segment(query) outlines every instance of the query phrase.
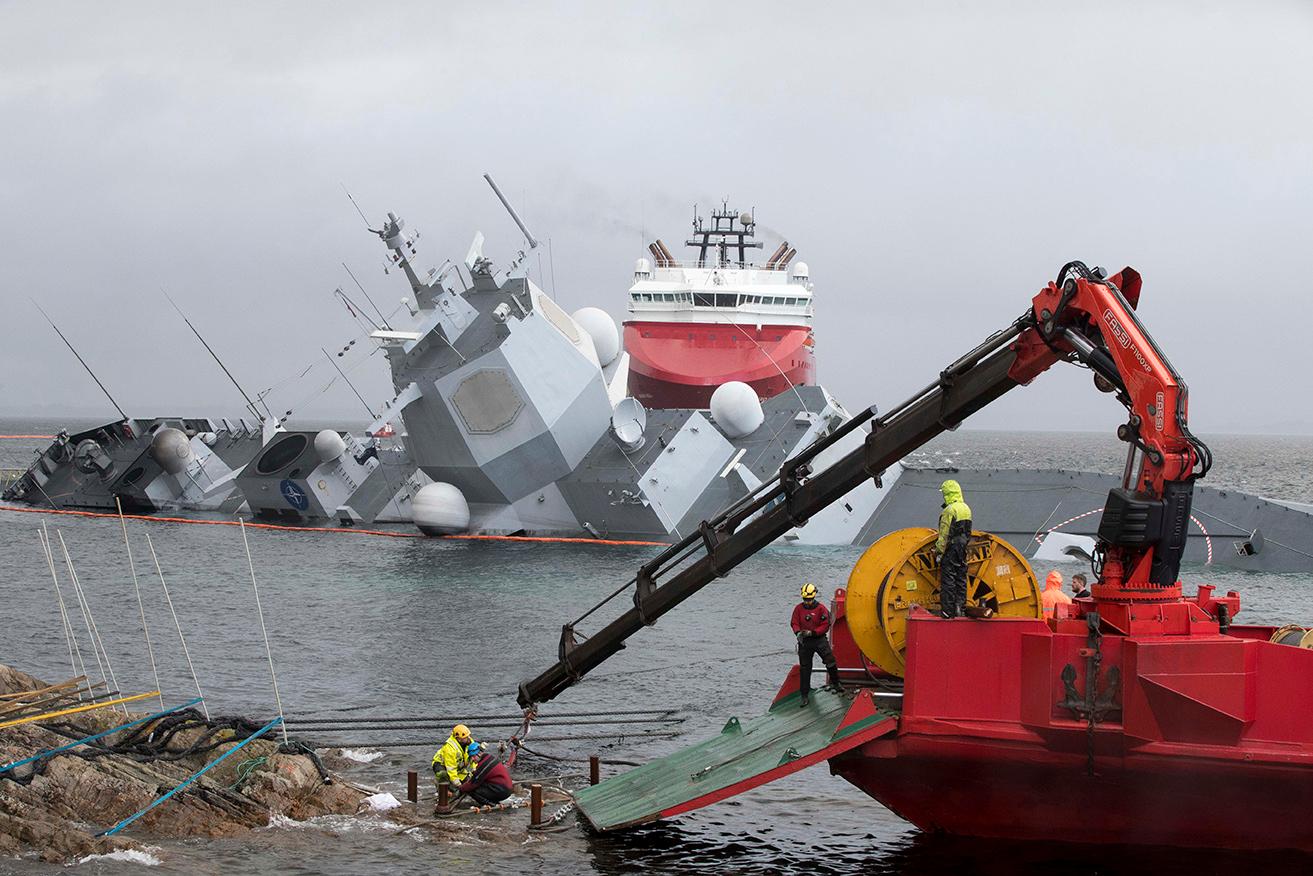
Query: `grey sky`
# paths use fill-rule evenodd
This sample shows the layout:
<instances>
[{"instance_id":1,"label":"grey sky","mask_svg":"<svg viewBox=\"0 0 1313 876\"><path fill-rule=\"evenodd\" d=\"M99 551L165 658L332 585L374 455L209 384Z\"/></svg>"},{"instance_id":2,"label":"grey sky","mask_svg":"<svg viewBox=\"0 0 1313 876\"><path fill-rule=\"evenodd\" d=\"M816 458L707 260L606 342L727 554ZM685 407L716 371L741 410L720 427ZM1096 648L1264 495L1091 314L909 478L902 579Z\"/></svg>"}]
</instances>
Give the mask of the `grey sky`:
<instances>
[{"instance_id":1,"label":"grey sky","mask_svg":"<svg viewBox=\"0 0 1313 876\"><path fill-rule=\"evenodd\" d=\"M850 409L893 403L934 377L949 359L1012 318L1069 258L1144 273L1143 318L1189 383L1196 431L1310 429L1304 252L1313 221L1313 10L1305 4L937 4L756 4L340 4L0 4L0 412L113 413L26 299L40 300L131 414L234 413L241 402L161 296L166 287L252 392L285 380L360 333L331 290L351 287L344 260L386 310L408 292L402 278L381 274L382 251L341 192L345 182L374 221L393 209L419 230L426 264L462 257L476 229L502 264L523 242L479 176L491 171L536 234L553 242L544 284L569 310L591 303L620 316L643 234L682 241L693 205L726 197L795 244L816 281L819 378ZM970 425L1113 429L1121 411L1072 368L998 402ZM362 416L346 386L316 396L332 374L323 363L274 395L275 407L309 418ZM352 353L353 379L373 402L391 396L385 361Z\"/></svg>"}]
</instances>

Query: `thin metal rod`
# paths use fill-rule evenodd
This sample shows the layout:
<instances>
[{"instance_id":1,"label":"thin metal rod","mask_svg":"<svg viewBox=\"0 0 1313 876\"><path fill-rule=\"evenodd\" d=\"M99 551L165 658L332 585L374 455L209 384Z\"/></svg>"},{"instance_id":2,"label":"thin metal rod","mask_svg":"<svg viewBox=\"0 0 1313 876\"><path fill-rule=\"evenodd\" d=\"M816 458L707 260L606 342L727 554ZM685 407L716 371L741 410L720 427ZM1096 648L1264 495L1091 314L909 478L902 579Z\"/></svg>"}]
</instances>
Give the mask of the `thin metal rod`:
<instances>
[{"instance_id":1,"label":"thin metal rod","mask_svg":"<svg viewBox=\"0 0 1313 876\"><path fill-rule=\"evenodd\" d=\"M337 372L359 400L370 416L371 421L377 419L377 415L373 411L363 397L336 362L333 356L330 355L325 348L321 347L321 351L334 367Z\"/></svg>"},{"instance_id":2,"label":"thin metal rod","mask_svg":"<svg viewBox=\"0 0 1313 876\"><path fill-rule=\"evenodd\" d=\"M248 407L257 419L263 420L258 409L249 396L226 366L186 316L177 304L163 288L162 292L189 328L205 348L246 401Z\"/></svg>"},{"instance_id":3,"label":"thin metal rod","mask_svg":"<svg viewBox=\"0 0 1313 876\"><path fill-rule=\"evenodd\" d=\"M62 552L69 572L69 576L73 586L97 663L104 683L109 687L112 680L114 690L119 689L111 668L107 674L106 667L110 661L106 652L102 661L103 643L99 638L89 604L81 587L61 532L57 530L57 536L60 540Z\"/></svg>"},{"instance_id":4,"label":"thin metal rod","mask_svg":"<svg viewBox=\"0 0 1313 876\"><path fill-rule=\"evenodd\" d=\"M97 376L56 325L47 313L33 300L32 302L47 320L60 338L70 350L118 412L121 418L126 420L127 416Z\"/></svg>"},{"instance_id":5,"label":"thin metal rod","mask_svg":"<svg viewBox=\"0 0 1313 876\"><path fill-rule=\"evenodd\" d=\"M532 235L492 178L489 174L485 173L484 177L502 204L527 240L531 249L536 248L539 244L536 238Z\"/></svg>"},{"instance_id":6,"label":"thin metal rod","mask_svg":"<svg viewBox=\"0 0 1313 876\"><path fill-rule=\"evenodd\" d=\"M382 323L383 328L392 329L386 317L378 306L348 266L343 261L342 265L355 284L378 314Z\"/></svg>"},{"instance_id":7,"label":"thin metal rod","mask_svg":"<svg viewBox=\"0 0 1313 876\"><path fill-rule=\"evenodd\" d=\"M202 700L201 707L208 722L210 718L207 705L204 698L175 609L171 599L159 560L149 534L144 532L150 551L164 594L169 609L172 616L185 658L197 692L198 697Z\"/></svg>"},{"instance_id":8,"label":"thin metal rod","mask_svg":"<svg viewBox=\"0 0 1313 876\"><path fill-rule=\"evenodd\" d=\"M120 497L116 495L115 499L120 521L136 597L138 602L140 617L156 689L161 691L159 699L161 709L165 708L159 676L145 612L137 573L135 569L135 562L132 554Z\"/></svg>"},{"instance_id":9,"label":"thin metal rod","mask_svg":"<svg viewBox=\"0 0 1313 876\"><path fill-rule=\"evenodd\" d=\"M239 518L241 531L249 567L258 616L265 645L274 693L283 735L284 744L288 744L288 733L285 722L283 708L280 695L268 636L259 596L250 548L245 526L245 521Z\"/></svg>"},{"instance_id":10,"label":"thin metal rod","mask_svg":"<svg viewBox=\"0 0 1313 876\"><path fill-rule=\"evenodd\" d=\"M48 567L51 573L62 623L68 646L71 668L74 676L86 676L85 662L79 674L78 662L81 658L80 647L76 649L75 659L75 635L67 611L58 582L55 566L46 531L46 522L42 521L41 529L38 530L38 535ZM77 698L81 700L82 696L80 691Z\"/></svg>"}]
</instances>

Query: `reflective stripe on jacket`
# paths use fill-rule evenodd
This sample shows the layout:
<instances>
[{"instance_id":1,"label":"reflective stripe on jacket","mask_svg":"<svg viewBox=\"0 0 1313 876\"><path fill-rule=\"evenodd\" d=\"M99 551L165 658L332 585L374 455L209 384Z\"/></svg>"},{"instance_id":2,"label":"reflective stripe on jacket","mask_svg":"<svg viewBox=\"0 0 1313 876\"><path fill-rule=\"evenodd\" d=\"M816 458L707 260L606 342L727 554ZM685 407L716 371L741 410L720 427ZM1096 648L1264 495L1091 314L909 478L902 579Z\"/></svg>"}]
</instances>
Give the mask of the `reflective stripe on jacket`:
<instances>
[{"instance_id":1,"label":"reflective stripe on jacket","mask_svg":"<svg viewBox=\"0 0 1313 876\"><path fill-rule=\"evenodd\" d=\"M969 506L964 502L960 485L954 480L945 480L941 487L944 500L944 506L939 519L939 535L935 545L937 551L942 554L946 550L951 532L954 528L954 524L959 524L956 528L959 532L964 529L969 536L972 516Z\"/></svg>"}]
</instances>

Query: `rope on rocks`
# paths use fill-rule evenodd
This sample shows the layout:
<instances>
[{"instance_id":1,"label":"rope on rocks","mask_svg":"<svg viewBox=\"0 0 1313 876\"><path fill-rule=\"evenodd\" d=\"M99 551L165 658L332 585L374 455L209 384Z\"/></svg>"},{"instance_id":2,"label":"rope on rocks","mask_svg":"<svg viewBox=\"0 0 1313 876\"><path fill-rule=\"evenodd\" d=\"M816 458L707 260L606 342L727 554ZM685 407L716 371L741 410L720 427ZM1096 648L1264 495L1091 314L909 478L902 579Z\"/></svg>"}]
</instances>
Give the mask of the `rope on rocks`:
<instances>
[{"instance_id":1,"label":"rope on rocks","mask_svg":"<svg viewBox=\"0 0 1313 876\"><path fill-rule=\"evenodd\" d=\"M178 785L156 799L150 804L112 827L98 833L96 837L111 836L116 834L199 779L248 744L282 723L281 717L276 717L257 730L237 745L194 773Z\"/></svg>"}]
</instances>

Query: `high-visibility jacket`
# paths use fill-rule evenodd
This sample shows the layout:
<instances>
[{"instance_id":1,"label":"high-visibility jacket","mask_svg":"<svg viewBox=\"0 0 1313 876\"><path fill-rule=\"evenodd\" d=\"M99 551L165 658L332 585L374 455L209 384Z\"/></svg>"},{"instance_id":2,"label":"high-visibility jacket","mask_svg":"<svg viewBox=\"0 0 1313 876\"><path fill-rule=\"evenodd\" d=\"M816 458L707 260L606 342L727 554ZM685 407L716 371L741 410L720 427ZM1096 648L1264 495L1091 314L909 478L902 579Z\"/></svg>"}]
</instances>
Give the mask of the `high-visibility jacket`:
<instances>
[{"instance_id":1,"label":"high-visibility jacket","mask_svg":"<svg viewBox=\"0 0 1313 876\"><path fill-rule=\"evenodd\" d=\"M972 524L972 514L970 508L963 500L961 488L957 481L949 479L943 482L941 489L944 501L943 508L939 520L939 534L935 546L940 555L946 551L950 535L965 533L969 537Z\"/></svg>"},{"instance_id":2,"label":"high-visibility jacket","mask_svg":"<svg viewBox=\"0 0 1313 876\"><path fill-rule=\"evenodd\" d=\"M450 736L443 745L435 754L432 761L432 767L435 773L444 770L450 783L457 786L461 784L468 778L469 770L469 759L466 746L457 740L454 736Z\"/></svg>"},{"instance_id":3,"label":"high-visibility jacket","mask_svg":"<svg viewBox=\"0 0 1313 876\"><path fill-rule=\"evenodd\" d=\"M1073 602L1072 598L1062 591L1063 577L1059 571L1053 570L1047 576L1044 589L1040 596L1045 616L1055 616L1057 604L1069 604Z\"/></svg>"}]
</instances>

